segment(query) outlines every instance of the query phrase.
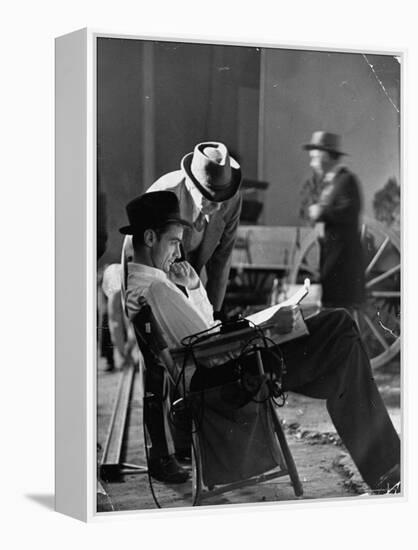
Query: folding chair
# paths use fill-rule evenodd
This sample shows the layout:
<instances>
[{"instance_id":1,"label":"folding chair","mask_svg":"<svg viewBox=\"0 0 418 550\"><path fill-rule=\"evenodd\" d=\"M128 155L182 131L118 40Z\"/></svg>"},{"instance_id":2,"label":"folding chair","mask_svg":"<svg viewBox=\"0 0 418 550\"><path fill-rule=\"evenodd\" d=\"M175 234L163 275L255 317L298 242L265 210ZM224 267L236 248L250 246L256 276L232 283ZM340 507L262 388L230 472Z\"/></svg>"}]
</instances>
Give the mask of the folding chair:
<instances>
[{"instance_id":1,"label":"folding chair","mask_svg":"<svg viewBox=\"0 0 418 550\"><path fill-rule=\"evenodd\" d=\"M242 404L241 381L233 380L222 385L196 391L180 387L179 382L187 352L187 347L169 351L159 328L148 305L144 302L140 313L132 320L141 350L148 346L145 368L155 368L155 358L164 366L169 383L177 388L192 415L192 491L193 505L197 505L205 498L289 475L296 497L302 496L303 489L274 404L266 386L262 352L256 345L252 359L257 366L261 386L254 394L253 398ZM201 363L222 357L231 352L238 352L249 338L255 345L258 337L262 339L256 329L248 328L227 334L216 334L193 347L194 359Z\"/></svg>"},{"instance_id":2,"label":"folding chair","mask_svg":"<svg viewBox=\"0 0 418 550\"><path fill-rule=\"evenodd\" d=\"M295 495L299 498L304 492L272 398L269 394L264 370L262 350L256 345L264 340L257 329L249 328L225 334L218 333L193 346L193 355L200 365L225 357L227 353L239 352L245 342L253 341L253 360L257 367L260 385L252 397L244 403L240 402L241 380L233 380L218 386L191 391L188 384L182 386L179 382L183 374L183 368L186 363L188 372L195 367L188 362L189 346L170 351L148 304L143 299L140 311L132 321L139 347L144 357L145 372L150 369L163 368L165 387L177 390L177 404L182 402L191 415L192 479L192 505L197 505L206 498L289 475ZM174 451L173 428L166 400L161 406L155 418L157 424L152 427L152 418L146 423L148 431L163 430L168 450ZM127 257L122 255L122 267L124 275L123 294L126 281ZM144 396L148 395L145 387ZM165 395L171 395L169 390Z\"/></svg>"}]
</instances>

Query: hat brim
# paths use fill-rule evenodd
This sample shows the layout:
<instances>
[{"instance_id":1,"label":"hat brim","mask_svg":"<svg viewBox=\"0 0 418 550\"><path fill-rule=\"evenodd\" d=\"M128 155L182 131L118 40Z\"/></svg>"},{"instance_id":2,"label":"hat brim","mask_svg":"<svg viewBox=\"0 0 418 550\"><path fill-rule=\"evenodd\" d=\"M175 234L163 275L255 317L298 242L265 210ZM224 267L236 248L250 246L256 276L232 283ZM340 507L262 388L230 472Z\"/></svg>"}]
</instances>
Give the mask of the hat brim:
<instances>
[{"instance_id":1,"label":"hat brim","mask_svg":"<svg viewBox=\"0 0 418 550\"><path fill-rule=\"evenodd\" d=\"M121 228L119 228L119 233L123 234L124 235L131 235L133 234L131 226L125 226Z\"/></svg>"},{"instance_id":2,"label":"hat brim","mask_svg":"<svg viewBox=\"0 0 418 550\"><path fill-rule=\"evenodd\" d=\"M191 170L191 164L193 156L193 151L182 158L181 167L184 172L205 198L212 202L223 202L233 197L239 189L242 179L241 169L238 163L230 156L231 178L230 184L226 188L218 189L213 189L203 185L194 176Z\"/></svg>"},{"instance_id":3,"label":"hat brim","mask_svg":"<svg viewBox=\"0 0 418 550\"><path fill-rule=\"evenodd\" d=\"M342 156L347 154L347 153L331 148L319 145L309 143L302 146L303 150L320 150L332 153L336 153Z\"/></svg>"},{"instance_id":4,"label":"hat brim","mask_svg":"<svg viewBox=\"0 0 418 550\"><path fill-rule=\"evenodd\" d=\"M161 224L157 226L151 227L140 227L134 228L132 225L124 226L118 230L123 235L133 235L147 229L158 229L163 227L169 224L178 224L189 228L193 227L191 223L181 218L177 217L171 217L166 220Z\"/></svg>"}]
</instances>

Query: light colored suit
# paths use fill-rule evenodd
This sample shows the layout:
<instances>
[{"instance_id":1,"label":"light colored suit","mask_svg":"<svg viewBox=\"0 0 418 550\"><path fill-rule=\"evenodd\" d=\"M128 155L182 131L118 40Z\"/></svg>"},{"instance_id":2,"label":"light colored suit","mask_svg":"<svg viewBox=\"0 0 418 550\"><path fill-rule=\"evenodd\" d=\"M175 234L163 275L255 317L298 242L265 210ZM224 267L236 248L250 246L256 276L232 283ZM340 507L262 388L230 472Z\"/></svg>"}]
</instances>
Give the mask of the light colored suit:
<instances>
[{"instance_id":1,"label":"light colored suit","mask_svg":"<svg viewBox=\"0 0 418 550\"><path fill-rule=\"evenodd\" d=\"M184 244L186 258L196 270L199 275L205 265L207 276L206 292L215 311L220 311L224 299L230 271L231 259L237 231L242 204L242 197L238 191L231 199L221 203L221 208L211 216L200 245L197 250L193 252L187 248L190 241L190 229L185 229ZM193 200L185 184L186 175L181 169L161 176L147 191L160 191L165 190L174 192L179 199L181 216L192 223L194 207Z\"/></svg>"}]
</instances>

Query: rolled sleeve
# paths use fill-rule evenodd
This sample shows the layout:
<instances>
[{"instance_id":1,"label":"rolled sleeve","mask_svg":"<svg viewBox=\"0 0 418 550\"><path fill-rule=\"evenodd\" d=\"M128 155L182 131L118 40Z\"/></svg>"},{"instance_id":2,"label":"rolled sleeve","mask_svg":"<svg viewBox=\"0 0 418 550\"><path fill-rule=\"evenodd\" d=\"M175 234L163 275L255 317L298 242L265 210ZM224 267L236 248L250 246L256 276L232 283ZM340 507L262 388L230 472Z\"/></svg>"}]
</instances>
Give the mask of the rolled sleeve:
<instances>
[{"instance_id":1,"label":"rolled sleeve","mask_svg":"<svg viewBox=\"0 0 418 550\"><path fill-rule=\"evenodd\" d=\"M207 293L203 285L200 283L198 289L189 290L187 291L191 302L195 308L199 311L209 325L213 324L213 308L208 298Z\"/></svg>"}]
</instances>

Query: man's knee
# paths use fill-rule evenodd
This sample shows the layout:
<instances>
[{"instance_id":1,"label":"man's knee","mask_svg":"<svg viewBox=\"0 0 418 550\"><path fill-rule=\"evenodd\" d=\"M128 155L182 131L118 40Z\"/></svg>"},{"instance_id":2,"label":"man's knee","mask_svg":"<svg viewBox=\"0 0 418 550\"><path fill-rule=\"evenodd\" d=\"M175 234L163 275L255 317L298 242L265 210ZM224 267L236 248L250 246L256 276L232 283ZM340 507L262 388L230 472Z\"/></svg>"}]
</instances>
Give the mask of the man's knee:
<instances>
[{"instance_id":1,"label":"man's knee","mask_svg":"<svg viewBox=\"0 0 418 550\"><path fill-rule=\"evenodd\" d=\"M343 308L332 308L326 309L316 316L317 318L317 323L321 325L322 327L327 326L332 330L341 333L353 331L357 332L357 326L353 318L347 310Z\"/></svg>"},{"instance_id":2,"label":"man's knee","mask_svg":"<svg viewBox=\"0 0 418 550\"><path fill-rule=\"evenodd\" d=\"M333 309L335 321L342 330L349 330L356 329L356 324L352 316L349 311L343 308L337 308Z\"/></svg>"},{"instance_id":3,"label":"man's knee","mask_svg":"<svg viewBox=\"0 0 418 550\"><path fill-rule=\"evenodd\" d=\"M326 309L316 316L314 323L307 321L310 337L309 348L310 354L315 354L315 352L324 353L335 362L340 362L355 352L363 353L363 345L355 322L348 311L342 308ZM324 358L321 356L321 363Z\"/></svg>"}]
</instances>

